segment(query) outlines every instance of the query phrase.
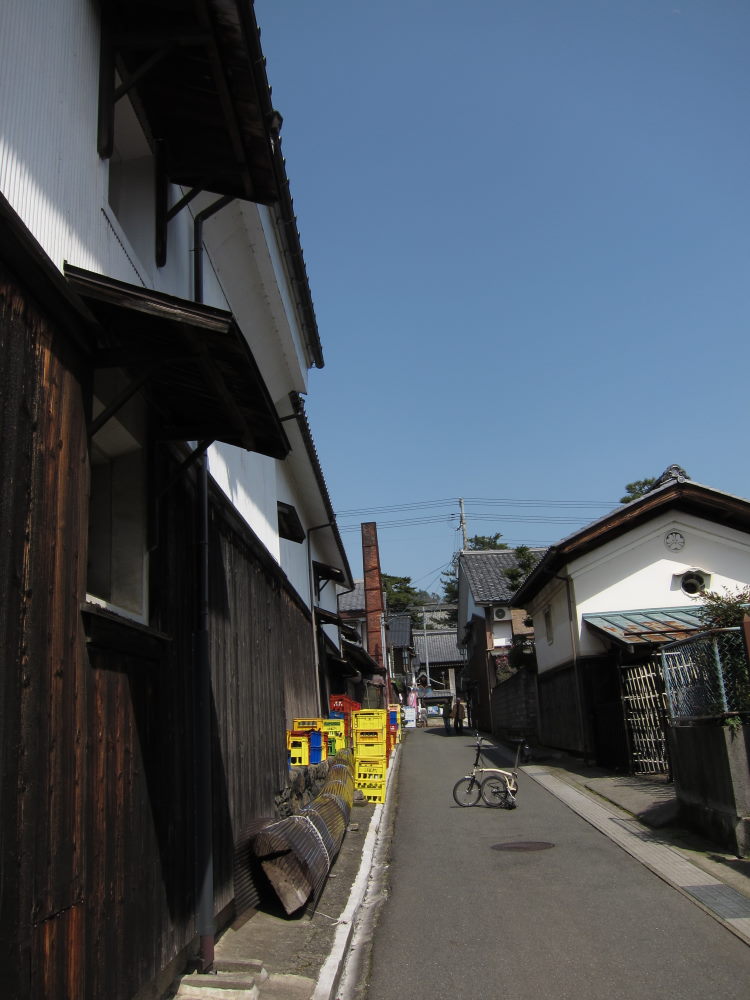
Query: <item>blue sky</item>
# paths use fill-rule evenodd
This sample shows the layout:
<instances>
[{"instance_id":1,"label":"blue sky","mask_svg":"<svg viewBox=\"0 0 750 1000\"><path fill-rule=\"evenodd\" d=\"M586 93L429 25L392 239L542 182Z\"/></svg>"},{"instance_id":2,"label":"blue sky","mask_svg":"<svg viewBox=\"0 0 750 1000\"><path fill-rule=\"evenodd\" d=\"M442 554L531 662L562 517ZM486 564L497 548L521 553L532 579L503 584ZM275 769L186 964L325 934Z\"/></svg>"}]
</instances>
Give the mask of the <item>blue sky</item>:
<instances>
[{"instance_id":1,"label":"blue sky","mask_svg":"<svg viewBox=\"0 0 750 1000\"><path fill-rule=\"evenodd\" d=\"M353 571L361 572L359 521L378 521L382 569L433 591L459 542L456 497L466 497L468 535L501 532L508 543L549 544L616 505L625 485L679 462L697 482L750 497L747 405L750 247L750 5L744 0L384 0L255 0L275 105L285 118L281 138L327 365L311 373L308 414ZM437 521L389 527L389 521L431 518Z\"/></svg>"}]
</instances>

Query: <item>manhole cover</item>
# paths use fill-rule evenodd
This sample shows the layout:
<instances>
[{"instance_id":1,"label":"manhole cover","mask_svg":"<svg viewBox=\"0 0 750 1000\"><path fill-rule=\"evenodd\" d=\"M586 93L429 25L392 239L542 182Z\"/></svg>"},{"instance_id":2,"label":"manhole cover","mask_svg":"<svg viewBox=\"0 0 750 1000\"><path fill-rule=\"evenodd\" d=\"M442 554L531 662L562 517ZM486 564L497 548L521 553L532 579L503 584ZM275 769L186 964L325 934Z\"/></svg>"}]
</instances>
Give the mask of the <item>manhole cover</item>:
<instances>
[{"instance_id":1,"label":"manhole cover","mask_svg":"<svg viewBox=\"0 0 750 1000\"><path fill-rule=\"evenodd\" d=\"M515 842L509 842L492 845L492 849L498 851L523 851L527 852L536 851L540 851L552 848L556 845L552 843L548 842L520 841Z\"/></svg>"}]
</instances>

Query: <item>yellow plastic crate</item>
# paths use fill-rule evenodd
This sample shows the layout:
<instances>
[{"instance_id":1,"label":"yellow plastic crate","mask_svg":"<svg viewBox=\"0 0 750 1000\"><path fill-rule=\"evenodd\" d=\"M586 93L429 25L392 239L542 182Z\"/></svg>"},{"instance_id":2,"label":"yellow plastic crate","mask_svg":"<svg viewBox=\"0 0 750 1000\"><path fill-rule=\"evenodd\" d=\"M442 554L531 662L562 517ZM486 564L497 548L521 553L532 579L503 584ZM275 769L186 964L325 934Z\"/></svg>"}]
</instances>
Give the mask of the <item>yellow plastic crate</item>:
<instances>
[{"instance_id":1,"label":"yellow plastic crate","mask_svg":"<svg viewBox=\"0 0 750 1000\"><path fill-rule=\"evenodd\" d=\"M385 783L382 783L380 788L368 788L360 789L364 797L368 802L377 803L384 803L386 798L386 790Z\"/></svg>"},{"instance_id":2,"label":"yellow plastic crate","mask_svg":"<svg viewBox=\"0 0 750 1000\"><path fill-rule=\"evenodd\" d=\"M385 741L386 735L385 730L373 729L360 729L355 732L354 737L356 743Z\"/></svg>"},{"instance_id":3,"label":"yellow plastic crate","mask_svg":"<svg viewBox=\"0 0 750 1000\"><path fill-rule=\"evenodd\" d=\"M309 765L310 761L309 741L304 737L287 736L287 746L289 759L289 763L293 765L300 765L304 766Z\"/></svg>"},{"instance_id":4,"label":"yellow plastic crate","mask_svg":"<svg viewBox=\"0 0 750 1000\"><path fill-rule=\"evenodd\" d=\"M359 758L355 757L355 780L358 781L362 780L366 781L371 780L384 780L387 772L387 762L381 758Z\"/></svg>"},{"instance_id":5,"label":"yellow plastic crate","mask_svg":"<svg viewBox=\"0 0 750 1000\"><path fill-rule=\"evenodd\" d=\"M320 728L331 735L332 734L339 737L343 740L345 737L346 730L345 721L342 719L320 719L321 724Z\"/></svg>"},{"instance_id":6,"label":"yellow plastic crate","mask_svg":"<svg viewBox=\"0 0 750 1000\"><path fill-rule=\"evenodd\" d=\"M386 710L380 709L363 709L352 713L352 725L354 730L384 730L387 722L387 714Z\"/></svg>"},{"instance_id":7,"label":"yellow plastic crate","mask_svg":"<svg viewBox=\"0 0 750 1000\"><path fill-rule=\"evenodd\" d=\"M322 729L321 723L325 720L318 718L314 718L312 719L309 718L305 719L293 719L293 729L298 730L318 730Z\"/></svg>"},{"instance_id":8,"label":"yellow plastic crate","mask_svg":"<svg viewBox=\"0 0 750 1000\"><path fill-rule=\"evenodd\" d=\"M371 780L363 780L355 782L355 787L364 792L370 791L377 792L384 792L386 787L386 781L373 779Z\"/></svg>"},{"instance_id":9,"label":"yellow plastic crate","mask_svg":"<svg viewBox=\"0 0 750 1000\"><path fill-rule=\"evenodd\" d=\"M361 744L355 743L354 748L354 753L355 759L361 758L372 759L381 759L385 760L387 749L385 740L374 743L370 742Z\"/></svg>"}]
</instances>

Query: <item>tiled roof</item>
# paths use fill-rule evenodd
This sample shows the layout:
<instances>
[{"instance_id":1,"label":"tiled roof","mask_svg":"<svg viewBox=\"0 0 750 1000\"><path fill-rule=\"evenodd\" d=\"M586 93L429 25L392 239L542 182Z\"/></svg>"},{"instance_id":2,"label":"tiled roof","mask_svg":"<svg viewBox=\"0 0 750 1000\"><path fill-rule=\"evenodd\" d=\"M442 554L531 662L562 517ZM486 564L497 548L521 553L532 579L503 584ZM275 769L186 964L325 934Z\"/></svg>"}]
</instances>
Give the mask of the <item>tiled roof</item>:
<instances>
[{"instance_id":1,"label":"tiled roof","mask_svg":"<svg viewBox=\"0 0 750 1000\"><path fill-rule=\"evenodd\" d=\"M461 651L457 645L457 630L430 630L426 632L415 630L413 634L413 639L420 665L426 664L427 660L425 654L425 639L430 666L446 666L456 664L462 665L465 661Z\"/></svg>"},{"instance_id":2,"label":"tiled roof","mask_svg":"<svg viewBox=\"0 0 750 1000\"><path fill-rule=\"evenodd\" d=\"M750 501L677 476L664 482L630 503L622 505L603 517L592 522L551 546L519 589L516 598L518 606L524 606L544 587L550 577L560 572L572 561L668 511L683 512L741 532L750 533Z\"/></svg>"},{"instance_id":3,"label":"tiled roof","mask_svg":"<svg viewBox=\"0 0 750 1000\"><path fill-rule=\"evenodd\" d=\"M509 603L514 591L504 574L504 570L514 568L517 564L514 550L462 551L459 557L459 573L464 572L475 601L479 603ZM544 549L532 549L539 560L543 554Z\"/></svg>"},{"instance_id":4,"label":"tiled roof","mask_svg":"<svg viewBox=\"0 0 750 1000\"><path fill-rule=\"evenodd\" d=\"M387 623L386 640L389 647L405 648L411 645L412 625L410 615L395 615L387 618Z\"/></svg>"},{"instance_id":5,"label":"tiled roof","mask_svg":"<svg viewBox=\"0 0 750 1000\"><path fill-rule=\"evenodd\" d=\"M338 604L339 612L350 611L365 611L365 602L364 579L354 580L354 590L348 593L343 593L338 596Z\"/></svg>"}]
</instances>

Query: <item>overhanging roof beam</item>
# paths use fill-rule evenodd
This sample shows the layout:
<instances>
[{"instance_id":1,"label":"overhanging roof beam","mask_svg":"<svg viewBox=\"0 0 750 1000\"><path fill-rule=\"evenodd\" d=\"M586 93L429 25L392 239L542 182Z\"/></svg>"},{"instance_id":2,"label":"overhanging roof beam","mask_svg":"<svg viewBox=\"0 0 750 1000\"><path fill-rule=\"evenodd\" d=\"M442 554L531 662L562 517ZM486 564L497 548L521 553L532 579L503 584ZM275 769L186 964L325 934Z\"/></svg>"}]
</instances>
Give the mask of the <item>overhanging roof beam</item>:
<instances>
[{"instance_id":1,"label":"overhanging roof beam","mask_svg":"<svg viewBox=\"0 0 750 1000\"><path fill-rule=\"evenodd\" d=\"M130 400L161 366L161 361L150 366L128 384L115 398L88 426L88 433L91 438Z\"/></svg>"},{"instance_id":2,"label":"overhanging roof beam","mask_svg":"<svg viewBox=\"0 0 750 1000\"><path fill-rule=\"evenodd\" d=\"M166 214L166 220L169 221L173 218L196 197L203 192L201 187L194 187L173 205L169 209Z\"/></svg>"},{"instance_id":3,"label":"overhanging roof beam","mask_svg":"<svg viewBox=\"0 0 750 1000\"><path fill-rule=\"evenodd\" d=\"M113 90L113 99L115 103L128 94L133 87L173 50L174 46L170 45L159 49L148 58L131 74L127 74L121 71L120 75L122 81L120 85Z\"/></svg>"},{"instance_id":4,"label":"overhanging roof beam","mask_svg":"<svg viewBox=\"0 0 750 1000\"><path fill-rule=\"evenodd\" d=\"M246 196L249 200L253 200L255 192L251 176L251 171L244 145L237 115L225 72L224 64L219 49L210 21L210 16L201 4L199 15L204 22L206 27L212 34L211 41L207 44L206 49L218 95L229 133L232 149L237 163L244 165L243 176L243 184Z\"/></svg>"},{"instance_id":5,"label":"overhanging roof beam","mask_svg":"<svg viewBox=\"0 0 750 1000\"><path fill-rule=\"evenodd\" d=\"M244 416L228 389L209 352L205 345L199 342L190 329L183 327L187 340L194 348L197 356L203 362L204 372L208 381L218 396L222 401L234 425L240 432L248 450L255 450L256 442L255 436Z\"/></svg>"},{"instance_id":6,"label":"overhanging roof beam","mask_svg":"<svg viewBox=\"0 0 750 1000\"><path fill-rule=\"evenodd\" d=\"M212 439L199 441L197 446L181 463L166 485L159 493L158 499L162 499L180 479L185 472L199 459L203 456L210 446L214 443Z\"/></svg>"},{"instance_id":7,"label":"overhanging roof beam","mask_svg":"<svg viewBox=\"0 0 750 1000\"><path fill-rule=\"evenodd\" d=\"M123 348L97 350L93 356L92 365L95 370L118 367L123 368L138 366L145 364L163 364L172 365L190 363L195 363L197 358L192 354L184 354L178 355L173 351L160 351L156 348L148 351L131 350Z\"/></svg>"}]
</instances>

